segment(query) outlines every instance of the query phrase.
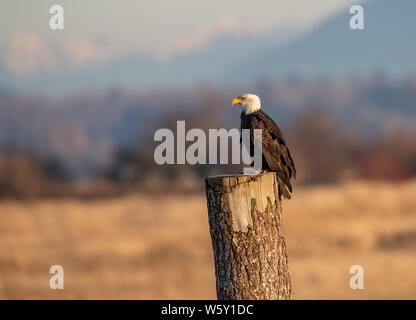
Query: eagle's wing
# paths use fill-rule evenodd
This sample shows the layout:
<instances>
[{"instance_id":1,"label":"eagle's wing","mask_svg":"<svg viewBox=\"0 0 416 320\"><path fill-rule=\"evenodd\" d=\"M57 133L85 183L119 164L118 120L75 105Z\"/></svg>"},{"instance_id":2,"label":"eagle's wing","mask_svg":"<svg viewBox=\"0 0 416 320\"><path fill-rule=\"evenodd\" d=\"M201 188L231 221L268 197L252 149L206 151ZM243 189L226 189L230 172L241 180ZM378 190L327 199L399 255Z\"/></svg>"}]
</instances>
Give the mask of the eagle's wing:
<instances>
[{"instance_id":1,"label":"eagle's wing","mask_svg":"<svg viewBox=\"0 0 416 320\"><path fill-rule=\"evenodd\" d=\"M279 183L279 197L281 193L286 197L290 199L290 193L292 190L291 179L296 177L296 169L288 147L279 127L277 125L265 112L259 112L254 116L250 117L250 127L253 129L262 129L262 153L270 169L277 172ZM254 130L251 130L251 136L253 142L254 140Z\"/></svg>"}]
</instances>

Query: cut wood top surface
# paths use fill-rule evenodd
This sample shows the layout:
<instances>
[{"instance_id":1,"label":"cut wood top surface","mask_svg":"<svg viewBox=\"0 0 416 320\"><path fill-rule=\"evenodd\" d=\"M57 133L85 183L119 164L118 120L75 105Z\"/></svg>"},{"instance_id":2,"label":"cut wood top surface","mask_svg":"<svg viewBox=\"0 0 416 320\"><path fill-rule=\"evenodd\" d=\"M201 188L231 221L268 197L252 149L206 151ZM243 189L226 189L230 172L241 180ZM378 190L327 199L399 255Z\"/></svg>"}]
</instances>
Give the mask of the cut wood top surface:
<instances>
[{"instance_id":1,"label":"cut wood top surface","mask_svg":"<svg viewBox=\"0 0 416 320\"><path fill-rule=\"evenodd\" d=\"M223 193L228 207L232 214L233 222L233 231L237 231L247 232L252 225L252 219L251 215L254 208L252 206L252 199L255 199L256 206L256 210L263 212L267 209L268 197L273 205L277 198L276 191L276 176L274 172L267 172L256 175L233 174L229 175L214 176L206 178L206 182L210 188L217 192Z\"/></svg>"}]
</instances>

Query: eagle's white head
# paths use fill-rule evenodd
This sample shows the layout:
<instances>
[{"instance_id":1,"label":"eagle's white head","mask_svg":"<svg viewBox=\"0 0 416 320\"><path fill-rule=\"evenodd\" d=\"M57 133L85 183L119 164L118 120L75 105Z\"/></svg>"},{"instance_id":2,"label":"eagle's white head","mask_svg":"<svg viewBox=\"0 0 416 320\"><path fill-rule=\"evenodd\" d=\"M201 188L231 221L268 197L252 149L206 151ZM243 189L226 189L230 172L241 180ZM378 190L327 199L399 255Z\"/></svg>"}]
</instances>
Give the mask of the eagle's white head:
<instances>
[{"instance_id":1,"label":"eagle's white head","mask_svg":"<svg viewBox=\"0 0 416 320\"><path fill-rule=\"evenodd\" d=\"M246 93L241 95L236 98L233 99L232 104L232 105L239 104L242 108L246 115L250 114L257 111L261 109L261 101L259 97L257 95L253 94Z\"/></svg>"}]
</instances>

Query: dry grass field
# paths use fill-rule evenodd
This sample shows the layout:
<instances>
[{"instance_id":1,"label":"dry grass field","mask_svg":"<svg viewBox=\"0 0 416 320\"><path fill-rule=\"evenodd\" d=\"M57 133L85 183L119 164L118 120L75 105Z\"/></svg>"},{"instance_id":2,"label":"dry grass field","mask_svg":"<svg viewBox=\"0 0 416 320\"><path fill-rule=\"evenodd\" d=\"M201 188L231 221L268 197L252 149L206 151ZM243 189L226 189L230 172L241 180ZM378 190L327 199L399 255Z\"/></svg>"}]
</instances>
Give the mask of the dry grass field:
<instances>
[{"instance_id":1,"label":"dry grass field","mask_svg":"<svg viewBox=\"0 0 416 320\"><path fill-rule=\"evenodd\" d=\"M123 298L130 299L215 299L214 268L208 226L205 198L204 194L153 196L142 194L131 195L103 200L83 200L77 199L17 201L7 200L0 201L0 298L15 299ZM339 185L297 188L293 200L284 202L284 219L289 255L289 261L295 299L317 299L416 298L416 180L398 184L358 182ZM53 291L49 287L49 267L55 264L63 265L65 273L65 289ZM356 264L363 265L365 274L365 290L350 290L349 285L349 267Z\"/></svg>"}]
</instances>

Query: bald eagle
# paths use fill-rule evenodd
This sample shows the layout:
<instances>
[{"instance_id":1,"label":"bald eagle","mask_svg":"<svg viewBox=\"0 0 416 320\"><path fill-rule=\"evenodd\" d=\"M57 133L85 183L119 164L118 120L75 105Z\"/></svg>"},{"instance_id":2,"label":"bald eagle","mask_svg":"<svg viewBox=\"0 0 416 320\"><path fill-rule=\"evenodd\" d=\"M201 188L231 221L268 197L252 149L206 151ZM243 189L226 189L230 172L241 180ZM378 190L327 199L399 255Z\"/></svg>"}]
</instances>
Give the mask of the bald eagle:
<instances>
[{"instance_id":1,"label":"bald eagle","mask_svg":"<svg viewBox=\"0 0 416 320\"><path fill-rule=\"evenodd\" d=\"M232 100L232 105L239 104L243 110L241 114L241 129L250 129L250 152L253 152L254 129L262 129L262 170L267 171L276 171L279 200L283 195L286 199L290 199L292 190L291 179L296 177L296 169L288 147L280 129L274 121L269 117L267 113L261 110L261 102L259 96L252 94L243 94Z\"/></svg>"}]
</instances>

